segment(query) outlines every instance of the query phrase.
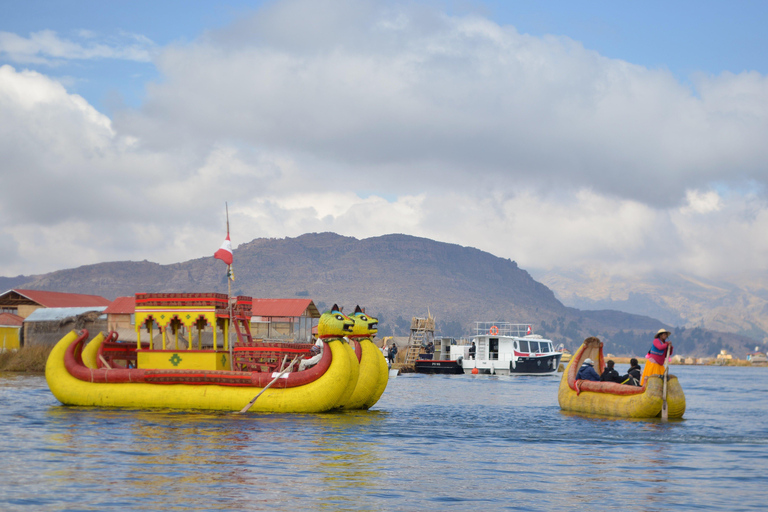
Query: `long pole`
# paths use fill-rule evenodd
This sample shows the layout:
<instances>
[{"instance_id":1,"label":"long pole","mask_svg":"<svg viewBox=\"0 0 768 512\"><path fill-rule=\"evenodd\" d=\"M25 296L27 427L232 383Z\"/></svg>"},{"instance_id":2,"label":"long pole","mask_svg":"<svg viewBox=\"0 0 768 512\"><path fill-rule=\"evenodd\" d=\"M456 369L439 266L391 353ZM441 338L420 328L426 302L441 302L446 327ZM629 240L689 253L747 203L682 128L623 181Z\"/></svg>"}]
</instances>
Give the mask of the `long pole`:
<instances>
[{"instance_id":1,"label":"long pole","mask_svg":"<svg viewBox=\"0 0 768 512\"><path fill-rule=\"evenodd\" d=\"M282 375L291 369L293 365L297 362L301 355L295 357L285 369L284 369L269 383L246 405L243 409L239 411L239 414L242 414L248 411L258 398L261 394L274 384Z\"/></svg>"},{"instance_id":2,"label":"long pole","mask_svg":"<svg viewBox=\"0 0 768 512\"><path fill-rule=\"evenodd\" d=\"M665 358L664 368L663 385L663 396L661 416L662 421L668 421L668 404L667 400L668 388L668 376L669 354L669 347L667 347Z\"/></svg>"},{"instance_id":3,"label":"long pole","mask_svg":"<svg viewBox=\"0 0 768 512\"><path fill-rule=\"evenodd\" d=\"M233 312L231 286L231 264L228 269L229 271L227 276L228 290L228 298L229 320L228 338L227 341L229 353L230 365L230 370L234 371L233 345L232 341L233 321ZM230 233L228 211L228 205L226 201L225 203L227 234L228 239Z\"/></svg>"}]
</instances>

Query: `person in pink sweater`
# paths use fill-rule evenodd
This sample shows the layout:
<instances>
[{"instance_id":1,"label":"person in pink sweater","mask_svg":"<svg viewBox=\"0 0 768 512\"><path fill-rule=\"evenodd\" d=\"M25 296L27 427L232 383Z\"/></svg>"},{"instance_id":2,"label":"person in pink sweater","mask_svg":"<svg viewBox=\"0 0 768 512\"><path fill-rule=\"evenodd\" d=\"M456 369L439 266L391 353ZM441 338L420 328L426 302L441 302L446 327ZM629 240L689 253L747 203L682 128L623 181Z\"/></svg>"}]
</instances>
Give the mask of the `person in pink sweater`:
<instances>
[{"instance_id":1,"label":"person in pink sweater","mask_svg":"<svg viewBox=\"0 0 768 512\"><path fill-rule=\"evenodd\" d=\"M652 375L663 375L665 371L664 364L666 358L672 354L673 350L673 346L667 340L671 334L668 330L662 328L657 333L656 337L653 341L651 348L646 356L647 361L641 379L641 385L645 385L647 378Z\"/></svg>"}]
</instances>

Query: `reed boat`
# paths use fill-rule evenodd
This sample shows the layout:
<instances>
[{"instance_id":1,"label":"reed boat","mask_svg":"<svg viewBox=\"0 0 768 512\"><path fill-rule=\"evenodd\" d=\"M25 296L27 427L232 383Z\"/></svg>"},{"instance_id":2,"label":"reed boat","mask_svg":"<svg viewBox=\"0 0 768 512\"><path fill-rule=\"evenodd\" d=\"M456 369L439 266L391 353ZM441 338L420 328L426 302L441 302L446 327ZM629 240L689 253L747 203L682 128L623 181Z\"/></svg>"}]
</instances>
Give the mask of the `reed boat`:
<instances>
[{"instance_id":1,"label":"reed boat","mask_svg":"<svg viewBox=\"0 0 768 512\"><path fill-rule=\"evenodd\" d=\"M663 397L663 376L649 376L645 385L641 387L608 382L599 382L583 380L576 380L576 375L584 360L589 358L596 362L596 371L601 374L605 365L603 355L603 343L597 338L591 337L586 339L573 356L565 370L559 387L558 398L561 409L565 411L626 418L655 418L661 416ZM685 398L681 385L675 375L668 375L667 390L667 399L668 415L669 419L682 418L686 407Z\"/></svg>"},{"instance_id":2,"label":"reed boat","mask_svg":"<svg viewBox=\"0 0 768 512\"><path fill-rule=\"evenodd\" d=\"M374 345L372 338L377 333L378 319L367 314L358 306L350 317L355 323L352 334L347 336L350 342L350 346L354 348L355 357L359 363L359 376L354 390L342 408L351 409L367 409L376 403L385 390L389 376L388 365L381 351Z\"/></svg>"},{"instance_id":3,"label":"reed boat","mask_svg":"<svg viewBox=\"0 0 768 512\"><path fill-rule=\"evenodd\" d=\"M175 307L180 309L191 325L202 326L206 314L213 313L211 320L226 330L231 312L239 340L231 346L215 347L209 349L180 348L166 345L166 326L173 335L172 323L158 324L163 334L162 349L154 349L149 342L125 343L118 341L116 333L100 333L86 345L89 333L72 331L58 342L49 356L46 367L46 379L54 396L65 405L142 408L158 408L239 411L258 395L250 410L260 412L313 413L343 408L367 408L375 404L383 391L380 372L372 379L365 374L365 381L376 380L362 399L354 394L360 379L360 361L344 337L351 333L356 322L340 312L336 306L321 316L318 326L318 337L322 345L321 356L314 366L299 371L299 361L312 355L310 343L264 343L253 340L249 332L248 297L238 297L236 306L227 310L216 307L215 294L145 294L137 294L136 325L153 328L146 311L169 298L158 295L171 295L176 305L165 303L163 311ZM179 318L163 314L157 308L153 310L154 318ZM189 346L193 342L190 329Z\"/></svg>"}]
</instances>

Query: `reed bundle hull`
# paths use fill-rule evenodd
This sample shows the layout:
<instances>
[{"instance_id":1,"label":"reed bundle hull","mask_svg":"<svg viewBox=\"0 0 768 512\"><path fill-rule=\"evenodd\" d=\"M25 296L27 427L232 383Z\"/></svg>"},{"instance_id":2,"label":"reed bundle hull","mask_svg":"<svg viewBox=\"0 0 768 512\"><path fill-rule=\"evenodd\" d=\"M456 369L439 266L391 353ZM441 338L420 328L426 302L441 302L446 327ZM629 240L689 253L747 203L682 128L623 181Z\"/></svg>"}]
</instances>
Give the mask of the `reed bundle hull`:
<instances>
[{"instance_id":1,"label":"reed bundle hull","mask_svg":"<svg viewBox=\"0 0 768 512\"><path fill-rule=\"evenodd\" d=\"M272 375L258 375L254 372L198 371L167 370L162 372L136 369L93 369L84 364L83 355L93 360L91 355L81 353L83 336L73 331L58 342L49 356L46 367L46 379L53 395L65 405L137 408L156 408L239 411L260 392L265 391L249 410L257 412L296 413L313 413L329 411L338 406L343 397L353 394L358 372L356 357L349 357L349 346L340 340L327 342L327 352L317 369L305 370L276 381L276 385L264 390ZM308 382L289 387L289 379L299 378ZM314 370L316 375L299 376ZM210 383L218 378L222 383ZM249 380L260 385L248 385Z\"/></svg>"},{"instance_id":2,"label":"reed bundle hull","mask_svg":"<svg viewBox=\"0 0 768 512\"><path fill-rule=\"evenodd\" d=\"M603 368L602 342L595 338L588 338L571 359L563 374L558 391L558 400L562 410L570 412L625 418L655 418L661 416L663 401L663 376L651 376L645 386L639 387L609 382L577 381L575 377L584 359L588 357L597 362L598 374ZM673 419L682 418L686 408L685 395L677 377L669 374L667 386L667 402L668 418Z\"/></svg>"}]
</instances>

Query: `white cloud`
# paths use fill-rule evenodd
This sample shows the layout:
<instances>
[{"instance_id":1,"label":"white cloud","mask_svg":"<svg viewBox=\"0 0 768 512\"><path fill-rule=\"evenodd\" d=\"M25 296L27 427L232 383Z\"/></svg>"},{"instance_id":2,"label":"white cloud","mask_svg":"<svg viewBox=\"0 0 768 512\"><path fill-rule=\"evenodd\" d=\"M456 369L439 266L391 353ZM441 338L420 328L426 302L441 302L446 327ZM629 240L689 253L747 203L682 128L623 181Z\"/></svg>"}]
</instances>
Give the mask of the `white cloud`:
<instances>
[{"instance_id":1,"label":"white cloud","mask_svg":"<svg viewBox=\"0 0 768 512\"><path fill-rule=\"evenodd\" d=\"M81 30L77 32L75 40L62 37L52 30L43 30L30 33L28 38L14 33L0 31L0 54L12 62L23 64L38 64L55 65L67 60L116 59L143 62L150 62L156 49L154 43L144 36L122 32L107 38L99 38L98 34L88 30Z\"/></svg>"},{"instance_id":2,"label":"white cloud","mask_svg":"<svg viewBox=\"0 0 768 512\"><path fill-rule=\"evenodd\" d=\"M331 231L360 238L400 232L479 248L517 261L523 268L569 267L598 263L615 272L686 269L712 275L734 267L766 269L768 214L763 193L768 175L768 80L757 73L696 77L693 91L677 82L671 74L603 57L566 38L526 36L480 17L450 17L421 6L323 0L276 2L231 26L206 34L193 44L165 47L156 60L164 75L162 83L149 84L145 105L108 118L46 75L0 67L0 154L4 185L0 197L3 274L34 273L87 263L128 258L170 262L208 255L219 246L223 232L223 202L229 200L234 245L259 237L297 236L306 232ZM99 37L85 32L73 47L53 33L37 37L0 39L0 51L26 58L95 58Z\"/></svg>"},{"instance_id":3,"label":"white cloud","mask_svg":"<svg viewBox=\"0 0 768 512\"><path fill-rule=\"evenodd\" d=\"M722 209L722 202L718 193L714 191L703 192L698 190L689 190L686 194L687 205L681 208L680 212L684 214L692 213L697 214L716 212Z\"/></svg>"},{"instance_id":4,"label":"white cloud","mask_svg":"<svg viewBox=\"0 0 768 512\"><path fill-rule=\"evenodd\" d=\"M118 125L162 147L222 137L311 155L352 166L372 180L381 166L387 166L391 175L423 190L434 185L434 175L424 171L426 163L441 170L441 182L450 188L480 174L490 179L546 188L589 187L601 193L657 204L682 201L688 188L704 188L713 180L738 183L744 180L766 181L767 146L761 142L768 128L768 79L756 73L697 78L695 92L677 82L671 74L605 58L566 38L533 38L479 17L451 17L418 9L396 9L374 2L355 3L356 9L344 9L348 2L280 2L231 28L209 34L193 45L165 50L157 61L165 80L150 87L144 110L118 118Z\"/></svg>"}]
</instances>

